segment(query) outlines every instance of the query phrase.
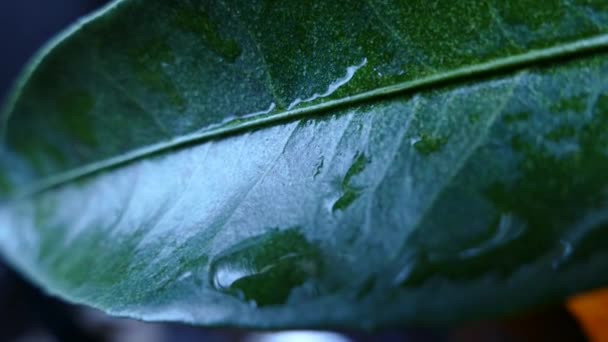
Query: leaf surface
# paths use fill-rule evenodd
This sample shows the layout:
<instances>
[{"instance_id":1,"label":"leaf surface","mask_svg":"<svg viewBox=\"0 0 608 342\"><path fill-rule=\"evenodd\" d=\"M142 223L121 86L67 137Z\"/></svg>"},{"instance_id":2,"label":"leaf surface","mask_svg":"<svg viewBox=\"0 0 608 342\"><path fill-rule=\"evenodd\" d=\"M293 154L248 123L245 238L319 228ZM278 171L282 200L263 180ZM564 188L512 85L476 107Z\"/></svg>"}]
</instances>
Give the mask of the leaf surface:
<instances>
[{"instance_id":1,"label":"leaf surface","mask_svg":"<svg viewBox=\"0 0 608 342\"><path fill-rule=\"evenodd\" d=\"M400 324L437 324L510 313L563 299L566 295L608 283L607 235L608 221L608 7L601 1L505 2L438 2L356 1L317 3L254 1L116 1L44 50L26 73L5 111L5 142L0 158L4 196L0 209L0 247L6 259L53 294L121 316L209 325L233 325L268 328L303 327L370 327Z\"/></svg>"}]
</instances>

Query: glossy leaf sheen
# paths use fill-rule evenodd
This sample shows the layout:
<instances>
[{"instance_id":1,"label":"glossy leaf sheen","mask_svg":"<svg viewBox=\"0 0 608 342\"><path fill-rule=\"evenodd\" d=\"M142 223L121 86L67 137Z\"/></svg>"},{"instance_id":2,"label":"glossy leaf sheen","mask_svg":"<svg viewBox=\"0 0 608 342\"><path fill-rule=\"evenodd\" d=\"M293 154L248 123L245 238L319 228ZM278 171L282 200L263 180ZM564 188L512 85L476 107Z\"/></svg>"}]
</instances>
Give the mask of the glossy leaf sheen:
<instances>
[{"instance_id":1,"label":"glossy leaf sheen","mask_svg":"<svg viewBox=\"0 0 608 342\"><path fill-rule=\"evenodd\" d=\"M601 1L504 2L350 1L315 2L227 1L151 1L119 0L62 40L34 63L6 110L4 148L0 157L3 200L0 206L0 249L10 262L54 294L122 316L199 324L262 327L371 327L407 323L435 324L510 313L563 299L566 295L608 283L608 78L608 7Z\"/></svg>"}]
</instances>

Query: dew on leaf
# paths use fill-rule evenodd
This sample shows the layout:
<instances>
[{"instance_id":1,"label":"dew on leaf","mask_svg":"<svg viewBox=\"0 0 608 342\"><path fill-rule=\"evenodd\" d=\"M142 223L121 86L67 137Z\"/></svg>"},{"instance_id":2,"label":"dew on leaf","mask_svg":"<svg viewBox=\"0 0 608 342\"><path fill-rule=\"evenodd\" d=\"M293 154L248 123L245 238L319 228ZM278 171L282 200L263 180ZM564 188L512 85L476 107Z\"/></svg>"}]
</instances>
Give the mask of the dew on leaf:
<instances>
[{"instance_id":1,"label":"dew on leaf","mask_svg":"<svg viewBox=\"0 0 608 342\"><path fill-rule=\"evenodd\" d=\"M223 127L227 128L230 127L235 127L257 119L260 119L267 116L275 110L276 105L273 101L266 109L243 115L237 115L226 118L222 123Z\"/></svg>"},{"instance_id":2,"label":"dew on leaf","mask_svg":"<svg viewBox=\"0 0 608 342\"><path fill-rule=\"evenodd\" d=\"M178 277L178 281L181 281L189 278L194 274L190 271L189 271L187 272L186 272L182 274Z\"/></svg>"},{"instance_id":3,"label":"dew on leaf","mask_svg":"<svg viewBox=\"0 0 608 342\"><path fill-rule=\"evenodd\" d=\"M291 102L287 109L290 110L294 109L297 106L302 103L311 102L321 98L327 97L331 95L335 92L340 88L350 82L354 76L356 72L367 64L367 58L364 58L359 64L347 67L346 72L344 76L335 80L328 86L326 91L322 93L315 93L311 96L307 98L297 98Z\"/></svg>"},{"instance_id":4,"label":"dew on leaf","mask_svg":"<svg viewBox=\"0 0 608 342\"><path fill-rule=\"evenodd\" d=\"M508 268L517 263L516 257L511 256L513 250L518 250L525 244L528 233L526 223L508 212L498 213L495 218L489 223L484 233L479 235L476 239L456 249L448 251L441 249L425 247L420 237L414 234L409 243L409 252L401 262L393 282L395 286L408 287L414 287L419 286L432 277L440 277L450 279L466 279L475 274L479 274L490 271L500 274L502 272L508 272ZM503 263L487 264L488 259L504 259Z\"/></svg>"},{"instance_id":5,"label":"dew on leaf","mask_svg":"<svg viewBox=\"0 0 608 342\"><path fill-rule=\"evenodd\" d=\"M465 259L480 256L488 253L510 242L515 240L524 233L525 228L525 224L522 223L509 213L503 213L498 216L497 223L493 223L493 233L491 237L486 240L480 242L478 245L464 249L457 254L460 259Z\"/></svg>"},{"instance_id":6,"label":"dew on leaf","mask_svg":"<svg viewBox=\"0 0 608 342\"><path fill-rule=\"evenodd\" d=\"M608 184L608 179L605 175L608 168L608 156L602 143L607 141L608 123L608 96L601 96L598 100L591 120L575 130L566 129L555 134L556 138L564 136L574 139L579 147L576 153L569 153L557 155L546 148L533 137L529 138L518 135L513 136L511 145L520 156L519 175L516 182L492 185L487 192L487 197L497 209L511 212L527 224L529 232L525 240L537 247L533 250L522 248L518 256L521 262L537 258L539 251L550 249L561 243L561 250L557 259L553 261L553 267L560 267L568 260L578 257L591 249L578 247L583 240L590 244L594 243L593 239L585 237L571 237L572 232L584 232L599 231L595 227L605 227L607 220L600 214L597 219L581 223L579 217L586 217L603 202Z\"/></svg>"},{"instance_id":7,"label":"dew on leaf","mask_svg":"<svg viewBox=\"0 0 608 342\"><path fill-rule=\"evenodd\" d=\"M324 157L321 156L321 157L317 163L315 169L315 171L313 175L313 178L315 178L322 172L324 165Z\"/></svg>"},{"instance_id":8,"label":"dew on leaf","mask_svg":"<svg viewBox=\"0 0 608 342\"><path fill-rule=\"evenodd\" d=\"M210 271L210 279L214 288L222 292L238 297L243 300L249 302L254 301L258 306L275 305L285 303L293 289L316 277L321 271L321 256L318 248L306 240L299 230L295 228L282 230L275 229L265 234L247 239L237 244L218 255L212 263Z\"/></svg>"},{"instance_id":9,"label":"dew on leaf","mask_svg":"<svg viewBox=\"0 0 608 342\"><path fill-rule=\"evenodd\" d=\"M347 189L344 193L334 204L332 208L332 211L342 211L349 207L357 198L359 198L360 194L357 190L351 189Z\"/></svg>"},{"instance_id":10,"label":"dew on leaf","mask_svg":"<svg viewBox=\"0 0 608 342\"><path fill-rule=\"evenodd\" d=\"M365 168L370 161L363 153L356 153L353 163L346 173L344 178L342 182L342 196L333 204L332 209L333 212L337 211L344 210L354 202L360 195L361 189L354 186L351 183L352 178L357 175L363 172Z\"/></svg>"},{"instance_id":11,"label":"dew on leaf","mask_svg":"<svg viewBox=\"0 0 608 342\"><path fill-rule=\"evenodd\" d=\"M434 136L423 134L417 138L412 140L412 144L416 150L420 153L424 155L429 155L436 152L440 151L448 142L448 138L443 136Z\"/></svg>"}]
</instances>

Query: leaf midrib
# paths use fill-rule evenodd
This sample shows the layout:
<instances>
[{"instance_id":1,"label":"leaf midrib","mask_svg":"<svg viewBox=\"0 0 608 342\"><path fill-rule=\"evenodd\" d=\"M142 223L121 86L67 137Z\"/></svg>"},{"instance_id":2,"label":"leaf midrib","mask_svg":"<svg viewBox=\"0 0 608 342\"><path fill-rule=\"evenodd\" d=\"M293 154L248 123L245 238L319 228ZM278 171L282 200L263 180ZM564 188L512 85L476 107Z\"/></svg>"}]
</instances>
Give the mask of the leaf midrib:
<instances>
[{"instance_id":1,"label":"leaf midrib","mask_svg":"<svg viewBox=\"0 0 608 342\"><path fill-rule=\"evenodd\" d=\"M534 49L522 54L497 59L483 63L463 67L414 80L407 81L345 97L331 100L301 108L268 115L260 115L245 119L246 121L238 124L224 123L219 126L176 137L171 140L138 148L117 156L92 163L36 181L13 194L14 199L24 198L99 172L172 149L191 144L198 143L220 137L273 124L282 121L286 121L301 118L339 107L353 104L403 92L414 92L422 88L427 88L448 82L471 80L478 77L510 69L519 69L532 65L571 56L597 52L608 47L608 34L601 34L596 36L541 49Z\"/></svg>"}]
</instances>

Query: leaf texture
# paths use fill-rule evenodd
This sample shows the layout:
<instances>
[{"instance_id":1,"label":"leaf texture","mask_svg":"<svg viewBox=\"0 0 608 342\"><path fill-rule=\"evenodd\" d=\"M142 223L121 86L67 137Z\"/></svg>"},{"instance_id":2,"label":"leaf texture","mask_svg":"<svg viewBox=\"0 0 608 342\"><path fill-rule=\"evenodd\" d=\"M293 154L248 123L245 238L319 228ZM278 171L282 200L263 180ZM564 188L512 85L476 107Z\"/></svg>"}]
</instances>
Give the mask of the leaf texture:
<instances>
[{"instance_id":1,"label":"leaf texture","mask_svg":"<svg viewBox=\"0 0 608 342\"><path fill-rule=\"evenodd\" d=\"M256 1L123 1L115 2L48 49L33 64L5 111L5 143L0 159L5 197L0 208L0 249L11 263L53 294L121 316L219 326L229 325L266 328L321 327L371 327L401 324L437 324L505 314L559 300L578 291L608 283L608 235L608 61L608 7L601 1L506 2L451 2L343 1L315 3Z\"/></svg>"}]
</instances>

